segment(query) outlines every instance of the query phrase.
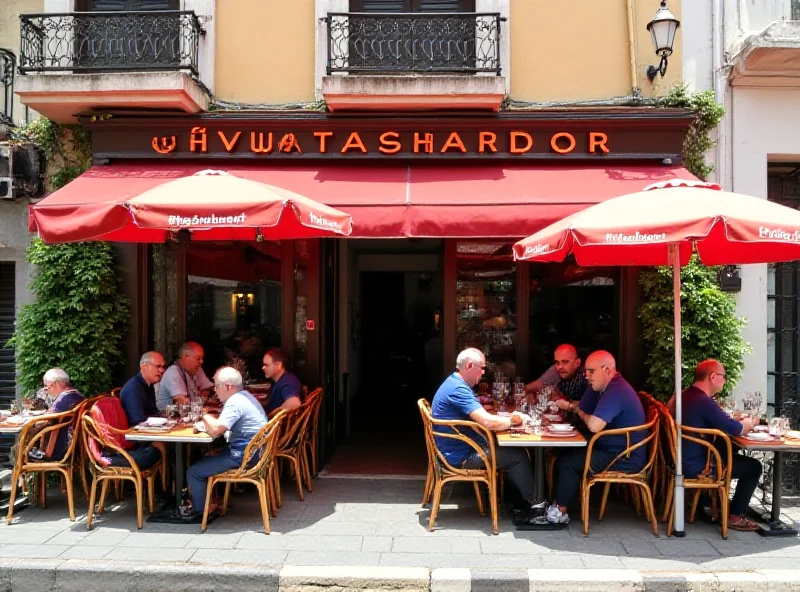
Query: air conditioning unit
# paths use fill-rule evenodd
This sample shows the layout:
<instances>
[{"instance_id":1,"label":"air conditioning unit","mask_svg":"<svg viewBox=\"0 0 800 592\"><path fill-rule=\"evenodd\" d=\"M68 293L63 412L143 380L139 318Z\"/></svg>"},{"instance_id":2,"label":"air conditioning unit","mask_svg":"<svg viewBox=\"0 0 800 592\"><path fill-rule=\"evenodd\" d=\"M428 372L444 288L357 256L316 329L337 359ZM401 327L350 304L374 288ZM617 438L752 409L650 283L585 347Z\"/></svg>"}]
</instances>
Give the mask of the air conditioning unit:
<instances>
[{"instance_id":1,"label":"air conditioning unit","mask_svg":"<svg viewBox=\"0 0 800 592\"><path fill-rule=\"evenodd\" d=\"M43 193L43 182L45 166L45 160L41 150L33 144L5 144L0 146L0 199L9 199L25 197L32 198L40 197Z\"/></svg>"}]
</instances>

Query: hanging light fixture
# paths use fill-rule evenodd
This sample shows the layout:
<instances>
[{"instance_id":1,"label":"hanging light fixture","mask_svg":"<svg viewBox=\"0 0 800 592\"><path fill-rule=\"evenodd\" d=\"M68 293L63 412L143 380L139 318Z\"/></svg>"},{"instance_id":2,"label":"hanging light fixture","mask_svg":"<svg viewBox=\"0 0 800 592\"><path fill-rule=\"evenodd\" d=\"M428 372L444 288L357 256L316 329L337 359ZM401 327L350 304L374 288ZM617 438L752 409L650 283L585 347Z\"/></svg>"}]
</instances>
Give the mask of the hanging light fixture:
<instances>
[{"instance_id":1,"label":"hanging light fixture","mask_svg":"<svg viewBox=\"0 0 800 592\"><path fill-rule=\"evenodd\" d=\"M660 62L658 67L650 65L647 70L647 77L652 82L657 75L664 76L667 70L668 62L668 58L673 52L675 36L680 23L677 19L666 6L666 0L662 0L660 7L652 20L647 24L647 28L651 35L656 55L661 57Z\"/></svg>"}]
</instances>

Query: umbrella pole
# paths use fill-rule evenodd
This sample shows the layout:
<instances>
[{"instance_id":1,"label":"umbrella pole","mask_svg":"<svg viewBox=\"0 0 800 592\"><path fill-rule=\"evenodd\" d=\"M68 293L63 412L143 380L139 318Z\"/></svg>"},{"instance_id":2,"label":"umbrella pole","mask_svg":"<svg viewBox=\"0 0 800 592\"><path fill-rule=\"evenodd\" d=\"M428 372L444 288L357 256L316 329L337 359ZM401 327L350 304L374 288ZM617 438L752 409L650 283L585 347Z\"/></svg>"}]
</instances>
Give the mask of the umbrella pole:
<instances>
[{"instance_id":1,"label":"umbrella pole","mask_svg":"<svg viewBox=\"0 0 800 592\"><path fill-rule=\"evenodd\" d=\"M675 381L675 420L677 431L675 468L674 515L674 523L673 534L677 537L685 537L684 516L685 508L684 485L682 469L682 367L681 360L682 356L681 345L681 309L680 290L681 286L680 269L680 248L678 244L672 244L670 248L670 255L673 271L674 323Z\"/></svg>"}]
</instances>

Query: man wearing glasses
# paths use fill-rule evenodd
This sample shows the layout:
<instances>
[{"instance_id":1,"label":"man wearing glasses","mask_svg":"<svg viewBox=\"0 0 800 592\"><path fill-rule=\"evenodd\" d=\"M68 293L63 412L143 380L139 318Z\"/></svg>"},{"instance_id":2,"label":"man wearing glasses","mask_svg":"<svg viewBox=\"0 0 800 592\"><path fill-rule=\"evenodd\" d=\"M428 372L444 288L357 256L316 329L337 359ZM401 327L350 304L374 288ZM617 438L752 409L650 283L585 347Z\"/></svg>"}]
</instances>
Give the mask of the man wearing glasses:
<instances>
[{"instance_id":1,"label":"man wearing glasses","mask_svg":"<svg viewBox=\"0 0 800 592\"><path fill-rule=\"evenodd\" d=\"M601 431L639 426L645 423L644 410L636 392L617 370L615 360L609 352L600 350L590 354L585 363L585 374L590 387L579 401L558 400L559 409L575 412L591 433L597 433ZM569 523L567 509L572 503L579 489L586 459L587 448L576 448L563 453L556 462L557 474L555 485L555 499L547 512L547 521L555 523ZM590 464L591 471L603 471L623 450L645 438L644 431L631 434L629 444L624 434L599 438L595 443ZM614 462L613 470L637 474L646 464L646 450L640 446L628 456Z\"/></svg>"},{"instance_id":2,"label":"man wearing glasses","mask_svg":"<svg viewBox=\"0 0 800 592\"><path fill-rule=\"evenodd\" d=\"M243 388L243 380L239 371L231 367L223 367L215 374L214 385L216 394L223 406L218 418L207 414L195 425L195 429L207 432L212 438L216 438L228 432L228 445L213 455L206 456L191 466L187 471L187 481L195 512L204 512L208 478L212 476L241 466L245 450L252 439L266 423L266 416L263 408L256 398ZM217 508L209 507L210 512Z\"/></svg>"},{"instance_id":3,"label":"man wearing glasses","mask_svg":"<svg viewBox=\"0 0 800 592\"><path fill-rule=\"evenodd\" d=\"M148 418L158 414L154 385L161 381L166 369L164 357L158 351L148 351L140 359L140 372L126 382L120 393L120 401L128 419L129 426L137 425L143 422Z\"/></svg>"},{"instance_id":4,"label":"man wearing glasses","mask_svg":"<svg viewBox=\"0 0 800 592\"><path fill-rule=\"evenodd\" d=\"M682 392L682 423L689 427L719 430L731 436L747 435L758 420L747 417L738 421L728 416L713 398L724 390L726 379L725 369L721 363L712 358L698 363L694 373L694 383ZM755 531L758 525L746 517L752 495L757 487L762 471L762 465L757 459L734 453L731 460L731 478L738 480L729 508L728 526L733 529L744 531ZM683 468L684 474L691 479L702 473L706 468L708 455L706 447L685 439L682 444ZM670 410L674 417L674 406ZM718 467L711 467L715 473Z\"/></svg>"}]
</instances>

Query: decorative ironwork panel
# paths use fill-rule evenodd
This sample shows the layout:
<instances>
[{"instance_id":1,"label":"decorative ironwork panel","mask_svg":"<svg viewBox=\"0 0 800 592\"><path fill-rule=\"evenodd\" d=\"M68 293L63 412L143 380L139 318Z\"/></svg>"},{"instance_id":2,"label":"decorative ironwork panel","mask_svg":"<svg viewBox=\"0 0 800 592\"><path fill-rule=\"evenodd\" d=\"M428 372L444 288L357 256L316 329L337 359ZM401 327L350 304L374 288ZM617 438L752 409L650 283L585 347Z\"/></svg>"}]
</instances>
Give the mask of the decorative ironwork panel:
<instances>
[{"instance_id":1,"label":"decorative ironwork panel","mask_svg":"<svg viewBox=\"0 0 800 592\"><path fill-rule=\"evenodd\" d=\"M797 21L800 20L800 0L791 0L791 20Z\"/></svg>"},{"instance_id":2,"label":"decorative ironwork panel","mask_svg":"<svg viewBox=\"0 0 800 592\"><path fill-rule=\"evenodd\" d=\"M800 262L795 261L786 263L770 264L768 269L767 302L767 327L768 349L767 355L768 401L775 415L784 415L790 418L792 426L800 426ZM770 166L768 174L768 200L800 210L800 165L789 163L776 163ZM783 458L783 492L787 494L800 494L800 458L793 454L785 454Z\"/></svg>"},{"instance_id":3,"label":"decorative ironwork panel","mask_svg":"<svg viewBox=\"0 0 800 592\"><path fill-rule=\"evenodd\" d=\"M328 32L328 74L336 72L361 73L391 73L396 74L417 72L440 73L473 73L486 72L500 74L500 34L501 16L497 13L329 13L326 19Z\"/></svg>"},{"instance_id":4,"label":"decorative ironwork panel","mask_svg":"<svg viewBox=\"0 0 800 592\"><path fill-rule=\"evenodd\" d=\"M113 12L95 12L21 15L20 73L76 70L86 72L103 71L189 70L193 75L198 76L198 54L199 38L204 32L196 15L191 11L145 11Z\"/></svg>"},{"instance_id":5,"label":"decorative ironwork panel","mask_svg":"<svg viewBox=\"0 0 800 592\"><path fill-rule=\"evenodd\" d=\"M0 90L2 102L0 106L0 124L13 125L14 87L14 72L16 65L16 57L14 53L6 49L0 48Z\"/></svg>"}]
</instances>

